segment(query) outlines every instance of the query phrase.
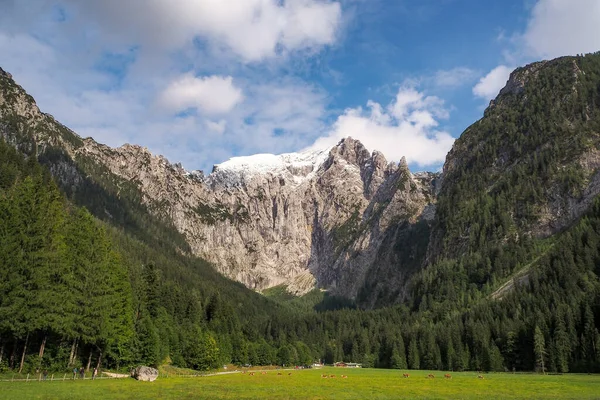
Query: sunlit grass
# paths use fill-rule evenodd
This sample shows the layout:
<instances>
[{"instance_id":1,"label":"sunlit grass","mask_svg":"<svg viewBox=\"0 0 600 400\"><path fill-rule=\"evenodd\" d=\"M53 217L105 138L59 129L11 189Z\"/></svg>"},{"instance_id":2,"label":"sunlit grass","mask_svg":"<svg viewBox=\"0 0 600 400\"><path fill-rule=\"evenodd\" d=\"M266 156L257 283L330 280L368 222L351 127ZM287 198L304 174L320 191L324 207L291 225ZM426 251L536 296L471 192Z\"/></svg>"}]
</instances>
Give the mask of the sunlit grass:
<instances>
[{"instance_id":1,"label":"sunlit grass","mask_svg":"<svg viewBox=\"0 0 600 400\"><path fill-rule=\"evenodd\" d=\"M281 399L370 399L421 398L502 399L506 398L525 399L591 399L600 398L600 375L567 374L562 375L512 374L485 374L482 380L473 372L452 373L452 379L444 379L442 371L431 371L435 379L425 378L430 371L412 371L326 368L317 370L285 371L270 371L265 375L257 373L253 376L241 373L191 378L161 378L153 383L139 382L132 379L98 380L54 382L0 382L0 399L78 399L91 398L114 399ZM408 372L411 378L402 378L402 372ZM334 378L322 378L323 374L337 376ZM342 374L349 377L342 379Z\"/></svg>"}]
</instances>

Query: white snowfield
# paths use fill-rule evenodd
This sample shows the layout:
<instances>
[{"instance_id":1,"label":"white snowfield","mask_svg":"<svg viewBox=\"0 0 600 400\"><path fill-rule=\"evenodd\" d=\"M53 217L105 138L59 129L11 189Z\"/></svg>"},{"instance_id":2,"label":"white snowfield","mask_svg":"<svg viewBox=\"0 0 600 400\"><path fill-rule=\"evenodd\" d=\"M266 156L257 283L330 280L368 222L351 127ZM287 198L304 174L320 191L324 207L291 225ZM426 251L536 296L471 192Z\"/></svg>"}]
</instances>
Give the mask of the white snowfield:
<instances>
[{"instance_id":1,"label":"white snowfield","mask_svg":"<svg viewBox=\"0 0 600 400\"><path fill-rule=\"evenodd\" d=\"M213 172L208 176L208 180L215 183L219 182L228 185L236 186L252 180L256 176L264 177L266 175L270 175L274 177L282 177L286 178L286 182L292 183L297 185L309 179L311 179L321 166L328 158L331 148L317 151L312 150L294 153L287 153L279 155L269 154L259 154L241 157L234 157L213 167Z\"/></svg>"}]
</instances>

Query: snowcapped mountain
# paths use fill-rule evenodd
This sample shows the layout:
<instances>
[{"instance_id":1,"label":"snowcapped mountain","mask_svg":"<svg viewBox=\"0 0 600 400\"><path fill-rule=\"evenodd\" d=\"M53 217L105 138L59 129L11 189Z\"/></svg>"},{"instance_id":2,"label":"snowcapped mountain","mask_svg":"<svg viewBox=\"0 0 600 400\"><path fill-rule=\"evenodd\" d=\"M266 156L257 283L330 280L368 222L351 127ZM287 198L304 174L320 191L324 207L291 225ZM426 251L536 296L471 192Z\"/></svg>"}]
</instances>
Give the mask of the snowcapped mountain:
<instances>
[{"instance_id":1,"label":"snowcapped mountain","mask_svg":"<svg viewBox=\"0 0 600 400\"><path fill-rule=\"evenodd\" d=\"M411 260L419 260L421 248L405 241L416 233L425 238L434 210L436 174L411 174L404 160L390 164L380 152L370 152L358 141L348 138L329 149L277 155L265 154L233 158L216 166L207 177L200 171L189 172L140 146L128 144L115 149L98 143L91 138L83 139L48 115L40 112L32 98L7 75L0 73L6 84L2 94L11 98L9 103L0 96L0 111L16 120L30 121L37 127L32 138L7 134L0 126L0 135L27 153L38 151L44 155L51 171L69 196L89 198L100 218L125 220L124 207L134 207L140 215L148 212L179 232L193 253L212 262L219 272L257 290L284 284L294 294L303 294L316 286L349 298L354 298L367 308L377 301L393 302L403 297ZM113 200L97 198L85 188L101 187ZM109 201L118 201L116 209Z\"/></svg>"},{"instance_id":2,"label":"snowcapped mountain","mask_svg":"<svg viewBox=\"0 0 600 400\"><path fill-rule=\"evenodd\" d=\"M211 261L221 273L257 290L285 284L291 293L302 294L317 286L350 298L357 298L367 305L384 296L391 296L390 302L404 296L404 273L399 263L400 252L393 246L410 232L420 220L429 221L434 214L434 207L436 174L411 175L404 159L399 164L389 163L379 151L371 153L358 141L348 138L329 149L277 155L263 154L245 157L236 157L215 166L212 173L205 177L197 172L190 173L139 146L124 146L113 150L89 140L77 151L121 178L136 183L142 195L142 201L151 212L172 222L185 237L193 252ZM383 273L387 279L378 279Z\"/></svg>"},{"instance_id":3,"label":"snowcapped mountain","mask_svg":"<svg viewBox=\"0 0 600 400\"><path fill-rule=\"evenodd\" d=\"M329 149L318 151L307 151L296 153L290 153L278 155L268 154L259 154L242 157L235 157L214 166L213 171L208 178L209 182L220 183L233 186L237 185L241 185L257 177L261 177L267 175L280 177L288 180L292 183L297 185L307 180L312 178L317 171L326 160L329 154Z\"/></svg>"}]
</instances>

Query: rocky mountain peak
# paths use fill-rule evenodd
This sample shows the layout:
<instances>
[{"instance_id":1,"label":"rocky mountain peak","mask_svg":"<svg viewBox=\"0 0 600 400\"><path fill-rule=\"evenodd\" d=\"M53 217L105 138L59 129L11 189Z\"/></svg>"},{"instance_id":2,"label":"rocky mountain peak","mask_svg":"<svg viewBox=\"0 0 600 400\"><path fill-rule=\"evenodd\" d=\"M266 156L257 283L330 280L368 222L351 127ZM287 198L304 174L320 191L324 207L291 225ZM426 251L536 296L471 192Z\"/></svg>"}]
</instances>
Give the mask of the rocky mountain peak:
<instances>
[{"instance_id":1,"label":"rocky mountain peak","mask_svg":"<svg viewBox=\"0 0 600 400\"><path fill-rule=\"evenodd\" d=\"M12 79L12 75L6 71L1 68L0 69L0 76L4 76L10 79Z\"/></svg>"},{"instance_id":2,"label":"rocky mountain peak","mask_svg":"<svg viewBox=\"0 0 600 400\"><path fill-rule=\"evenodd\" d=\"M380 151L374 150L371 154L361 142L350 137L343 139L334 147L330 150L329 157L324 165L324 169L329 169L333 166L339 164L342 168L351 169L355 169L359 172L362 182L364 196L369 199L373 197L378 187L382 184L384 180L394 174L398 167L394 162L388 163L384 155ZM408 171L408 167L403 157L404 168Z\"/></svg>"},{"instance_id":3,"label":"rocky mountain peak","mask_svg":"<svg viewBox=\"0 0 600 400\"><path fill-rule=\"evenodd\" d=\"M361 142L350 137L348 137L341 140L336 146L331 149L330 154L331 157L338 157L343 159L352 164L358 166L362 165L365 161L371 157L371 155L364 145Z\"/></svg>"},{"instance_id":4,"label":"rocky mountain peak","mask_svg":"<svg viewBox=\"0 0 600 400\"><path fill-rule=\"evenodd\" d=\"M287 153L278 155L270 154L258 154L249 156L235 157L214 166L212 172L207 178L207 182L214 187L220 186L225 187L246 187L256 181L267 178L279 180L283 184L285 183L296 186L310 179L317 171L327 158L329 149L319 151L309 150L296 153Z\"/></svg>"},{"instance_id":5,"label":"rocky mountain peak","mask_svg":"<svg viewBox=\"0 0 600 400\"><path fill-rule=\"evenodd\" d=\"M431 196L428 177L413 178L404 159L398 164L389 163L380 151L370 153L360 141L347 137L332 148L277 155L263 154L234 158L214 166L212 173L205 177L200 173L191 173L159 156L154 156L144 147L128 144L116 149L86 141L85 153L114 174L136 184L142 194L141 199L150 211L172 221L174 225L186 238L193 252L211 261L220 272L258 291L284 283L295 294L305 293L317 285L347 297L355 297L367 276L368 269L385 250L380 247L396 233L389 228L400 219L414 223L424 211L431 215L431 209L425 210ZM363 252L361 257L351 256Z\"/></svg>"},{"instance_id":6,"label":"rocky mountain peak","mask_svg":"<svg viewBox=\"0 0 600 400\"><path fill-rule=\"evenodd\" d=\"M504 96L510 94L519 94L523 91L525 86L530 79L535 77L540 69L544 67L547 63L547 61L543 61L539 62L536 62L516 69L511 73L507 82L505 86L501 89L499 93L499 97Z\"/></svg>"},{"instance_id":7,"label":"rocky mountain peak","mask_svg":"<svg viewBox=\"0 0 600 400\"><path fill-rule=\"evenodd\" d=\"M44 143L64 154L50 168L62 185L75 193L87 175L121 202L130 202L173 227L184 238L192 253L210 261L219 272L258 291L284 284L293 294L303 294L316 286L349 298L356 298L369 278L372 267L392 270L397 267L393 243L407 234L431 201L428 179L414 179L404 159L398 164L388 162L380 151L369 152L361 142L352 138L345 138L331 148L276 155L264 154L232 158L215 166L207 177L200 171L190 172L141 146L129 144L114 148L98 143L91 138L83 139L48 115L39 112L33 99L6 74L0 75L0 115L20 116L41 129L33 135L37 145ZM404 282L389 282L370 290L362 299L367 302L383 293L393 293L394 298L402 295ZM105 208L100 216L113 215ZM393 291L386 289L388 283L395 286Z\"/></svg>"}]
</instances>

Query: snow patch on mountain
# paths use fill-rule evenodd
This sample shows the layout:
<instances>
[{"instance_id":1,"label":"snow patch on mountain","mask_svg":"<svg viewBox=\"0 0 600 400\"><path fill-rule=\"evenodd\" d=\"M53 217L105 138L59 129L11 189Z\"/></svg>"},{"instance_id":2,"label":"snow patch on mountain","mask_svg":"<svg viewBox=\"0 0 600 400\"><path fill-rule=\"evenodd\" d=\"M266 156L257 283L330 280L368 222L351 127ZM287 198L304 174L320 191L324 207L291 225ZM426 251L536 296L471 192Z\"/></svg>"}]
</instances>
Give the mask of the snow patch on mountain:
<instances>
[{"instance_id":1,"label":"snow patch on mountain","mask_svg":"<svg viewBox=\"0 0 600 400\"><path fill-rule=\"evenodd\" d=\"M314 150L295 153L287 153L279 155L269 154L259 154L248 156L238 157L234 157L220 164L215 165L211 174L207 177L209 182L214 183L221 183L226 185L237 186L241 185L249 181L258 176L263 177L267 175L284 178L288 182L296 186L313 177L323 163L327 160L331 147L325 150L315 151Z\"/></svg>"}]
</instances>

